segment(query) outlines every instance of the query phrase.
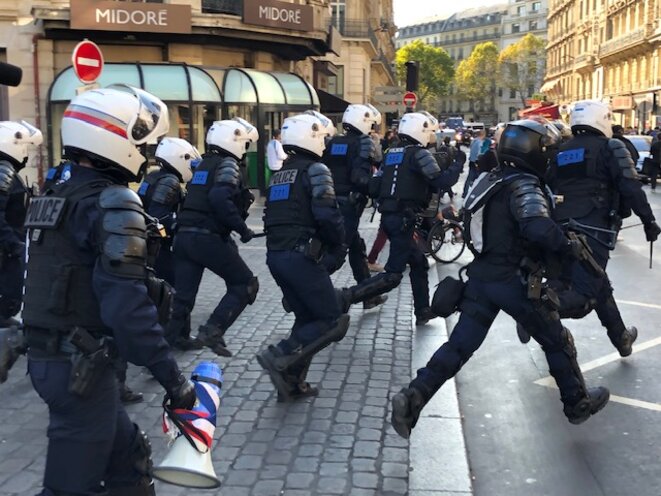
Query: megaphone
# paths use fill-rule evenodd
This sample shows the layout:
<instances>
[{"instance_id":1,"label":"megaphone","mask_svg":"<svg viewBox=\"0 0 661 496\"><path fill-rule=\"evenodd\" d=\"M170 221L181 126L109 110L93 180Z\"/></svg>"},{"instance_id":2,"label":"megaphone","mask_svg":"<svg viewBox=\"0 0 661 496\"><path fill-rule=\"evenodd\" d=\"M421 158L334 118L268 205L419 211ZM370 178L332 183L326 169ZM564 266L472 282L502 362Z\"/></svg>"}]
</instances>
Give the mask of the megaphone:
<instances>
[{"instance_id":1,"label":"megaphone","mask_svg":"<svg viewBox=\"0 0 661 496\"><path fill-rule=\"evenodd\" d=\"M169 484L190 488L201 489L219 488L221 484L215 473L211 458L211 449L216 423L216 416L219 404L223 378L221 368L213 363L206 362L198 365L194 370L191 378L195 385L197 400L192 410L171 410L166 407L164 415L164 431L174 437L170 450L161 464L153 468L153 477Z\"/></svg>"}]
</instances>

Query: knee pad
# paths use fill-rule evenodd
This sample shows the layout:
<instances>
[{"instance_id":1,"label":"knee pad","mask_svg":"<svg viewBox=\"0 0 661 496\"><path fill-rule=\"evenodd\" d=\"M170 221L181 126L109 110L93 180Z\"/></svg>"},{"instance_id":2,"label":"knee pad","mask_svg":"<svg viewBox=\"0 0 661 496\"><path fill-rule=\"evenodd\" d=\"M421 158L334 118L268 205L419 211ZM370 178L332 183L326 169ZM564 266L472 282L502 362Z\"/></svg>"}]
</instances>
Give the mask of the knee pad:
<instances>
[{"instance_id":1,"label":"knee pad","mask_svg":"<svg viewBox=\"0 0 661 496\"><path fill-rule=\"evenodd\" d=\"M228 286L228 292L232 293L237 296L240 300L246 304L252 304L256 299L259 288L259 283L257 277L251 277L245 284L241 285L236 285Z\"/></svg>"},{"instance_id":2,"label":"knee pad","mask_svg":"<svg viewBox=\"0 0 661 496\"><path fill-rule=\"evenodd\" d=\"M249 282L247 287L248 299L248 304L252 305L255 301L258 293L259 287L259 282L257 277L252 277Z\"/></svg>"},{"instance_id":3,"label":"knee pad","mask_svg":"<svg viewBox=\"0 0 661 496\"><path fill-rule=\"evenodd\" d=\"M400 284L403 277L403 273L389 272L384 272L363 281L357 285L351 288L351 303L354 304L367 300L385 293L395 288Z\"/></svg>"}]
</instances>

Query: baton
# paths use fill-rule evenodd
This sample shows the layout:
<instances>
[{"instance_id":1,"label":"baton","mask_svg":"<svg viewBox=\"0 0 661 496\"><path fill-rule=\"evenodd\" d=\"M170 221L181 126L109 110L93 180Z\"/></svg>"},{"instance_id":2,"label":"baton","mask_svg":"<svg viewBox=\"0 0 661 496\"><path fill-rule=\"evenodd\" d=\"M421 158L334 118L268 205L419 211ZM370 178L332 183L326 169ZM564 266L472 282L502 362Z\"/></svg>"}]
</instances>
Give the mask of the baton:
<instances>
[{"instance_id":1,"label":"baton","mask_svg":"<svg viewBox=\"0 0 661 496\"><path fill-rule=\"evenodd\" d=\"M256 233L255 234L252 239L264 237L268 234L265 231L264 232Z\"/></svg>"},{"instance_id":2,"label":"baton","mask_svg":"<svg viewBox=\"0 0 661 496\"><path fill-rule=\"evenodd\" d=\"M650 256L649 265L649 269L652 269L653 257L653 241L650 241Z\"/></svg>"},{"instance_id":3,"label":"baton","mask_svg":"<svg viewBox=\"0 0 661 496\"><path fill-rule=\"evenodd\" d=\"M642 221L641 223L638 223L623 227L619 230L623 230L635 227L641 226L643 225Z\"/></svg>"}]
</instances>

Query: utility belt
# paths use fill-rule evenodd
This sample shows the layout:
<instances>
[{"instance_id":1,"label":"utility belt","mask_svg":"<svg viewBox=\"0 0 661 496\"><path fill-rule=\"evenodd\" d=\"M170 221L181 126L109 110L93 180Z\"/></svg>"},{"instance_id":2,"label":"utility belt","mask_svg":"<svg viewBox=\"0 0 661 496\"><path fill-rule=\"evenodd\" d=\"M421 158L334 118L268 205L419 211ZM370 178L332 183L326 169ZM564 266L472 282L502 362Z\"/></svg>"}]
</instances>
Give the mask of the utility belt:
<instances>
[{"instance_id":1,"label":"utility belt","mask_svg":"<svg viewBox=\"0 0 661 496\"><path fill-rule=\"evenodd\" d=\"M384 199L379 199L379 211L382 213L389 213L402 212L405 210L412 210L416 212L421 211L425 205L421 205L416 202L412 200L400 200L392 198L388 198Z\"/></svg>"},{"instance_id":2,"label":"utility belt","mask_svg":"<svg viewBox=\"0 0 661 496\"><path fill-rule=\"evenodd\" d=\"M299 240L295 245L292 250L296 252L301 253L307 258L313 261L318 263L322 259L324 250L323 244L319 238L315 237L312 237L306 240Z\"/></svg>"},{"instance_id":3,"label":"utility belt","mask_svg":"<svg viewBox=\"0 0 661 496\"><path fill-rule=\"evenodd\" d=\"M116 351L111 339L105 336L98 338L93 334L80 327L75 327L70 331L56 331L28 326L25 330L26 341L32 355L38 357L58 357L69 358L72 364L68 388L69 392L81 397L89 397L101 376L105 373L107 367L113 363Z\"/></svg>"}]
</instances>

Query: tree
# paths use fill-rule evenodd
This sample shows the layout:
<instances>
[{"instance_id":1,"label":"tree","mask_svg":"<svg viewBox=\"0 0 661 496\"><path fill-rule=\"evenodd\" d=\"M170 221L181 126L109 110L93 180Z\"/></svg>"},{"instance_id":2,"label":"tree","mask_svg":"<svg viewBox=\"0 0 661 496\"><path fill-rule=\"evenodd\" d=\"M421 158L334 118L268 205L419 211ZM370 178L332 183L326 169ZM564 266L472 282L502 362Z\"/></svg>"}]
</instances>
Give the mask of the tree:
<instances>
[{"instance_id":1,"label":"tree","mask_svg":"<svg viewBox=\"0 0 661 496\"><path fill-rule=\"evenodd\" d=\"M461 61L456 71L455 78L455 85L459 94L463 96L470 101L472 111L476 108L475 103L479 103L482 108L486 106L490 109L495 109L496 85L496 77L498 69L498 47L492 42L485 42L475 46L469 57Z\"/></svg>"},{"instance_id":2,"label":"tree","mask_svg":"<svg viewBox=\"0 0 661 496\"><path fill-rule=\"evenodd\" d=\"M396 73L400 82L406 80L406 71L405 62L410 61L416 61L420 63L419 77L418 102L422 105L427 101L446 94L454 74L453 62L448 53L442 48L436 48L417 40L400 48L396 53Z\"/></svg>"},{"instance_id":3,"label":"tree","mask_svg":"<svg viewBox=\"0 0 661 496\"><path fill-rule=\"evenodd\" d=\"M504 87L517 93L522 103L522 107L526 107L526 100L539 90L542 84L545 70L545 61L546 57L544 40L528 32L527 35L515 43L505 48L501 53L499 58L500 70L500 78Z\"/></svg>"}]
</instances>

